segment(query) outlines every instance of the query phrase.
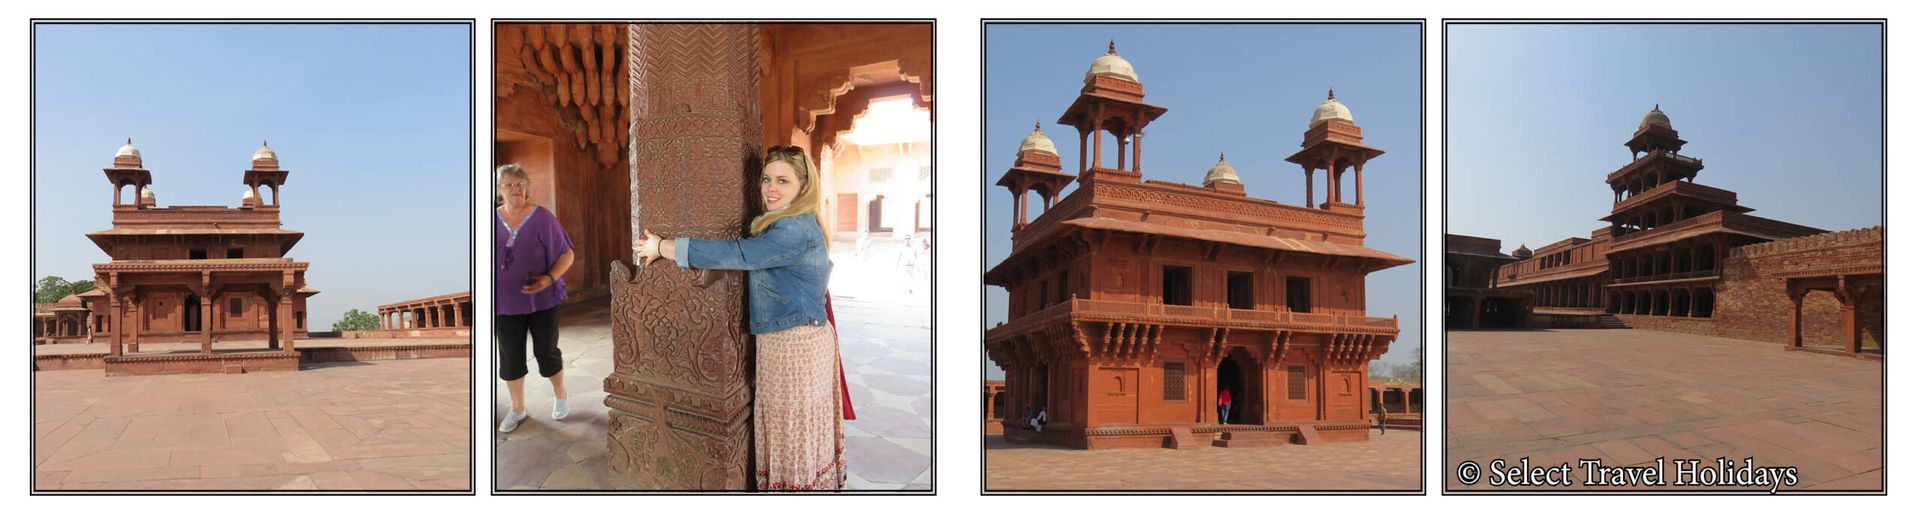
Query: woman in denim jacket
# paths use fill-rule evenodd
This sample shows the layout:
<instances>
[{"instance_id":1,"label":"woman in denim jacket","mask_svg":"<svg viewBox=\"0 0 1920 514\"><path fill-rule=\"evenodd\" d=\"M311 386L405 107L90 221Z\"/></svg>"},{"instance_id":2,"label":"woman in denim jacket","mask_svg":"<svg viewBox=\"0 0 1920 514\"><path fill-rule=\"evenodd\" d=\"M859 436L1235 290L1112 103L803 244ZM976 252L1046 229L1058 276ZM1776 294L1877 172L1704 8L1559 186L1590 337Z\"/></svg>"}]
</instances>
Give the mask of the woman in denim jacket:
<instances>
[{"instance_id":1,"label":"woman in denim jacket","mask_svg":"<svg viewBox=\"0 0 1920 514\"><path fill-rule=\"evenodd\" d=\"M843 485L845 470L841 430L841 402L837 342L824 305L830 266L824 227L819 216L821 176L799 147L788 146L769 148L759 185L765 212L750 222L750 237L738 240L662 239L648 231L634 249L646 264L664 256L683 268L747 270L749 327L757 340L754 428L756 480L759 490L837 490Z\"/></svg>"}]
</instances>

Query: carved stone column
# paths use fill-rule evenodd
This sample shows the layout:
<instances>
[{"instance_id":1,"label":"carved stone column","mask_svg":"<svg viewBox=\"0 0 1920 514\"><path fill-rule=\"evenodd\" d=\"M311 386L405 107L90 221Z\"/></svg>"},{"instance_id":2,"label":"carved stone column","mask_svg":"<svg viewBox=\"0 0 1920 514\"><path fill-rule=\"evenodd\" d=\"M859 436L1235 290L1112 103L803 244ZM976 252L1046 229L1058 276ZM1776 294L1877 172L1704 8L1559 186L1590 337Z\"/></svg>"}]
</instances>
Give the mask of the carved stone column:
<instances>
[{"instance_id":1,"label":"carved stone column","mask_svg":"<svg viewBox=\"0 0 1920 514\"><path fill-rule=\"evenodd\" d=\"M752 487L750 422L752 357L745 324L744 275L738 272L714 273L712 283L663 259L634 272L617 260L611 265L614 371L605 381L610 417L608 432L609 464L618 485L669 490L737 490ZM628 26L629 88L633 113L630 152L634 241L642 240L642 227L662 237L742 238L763 142L759 95L758 26L749 24L648 24Z\"/></svg>"}]
</instances>

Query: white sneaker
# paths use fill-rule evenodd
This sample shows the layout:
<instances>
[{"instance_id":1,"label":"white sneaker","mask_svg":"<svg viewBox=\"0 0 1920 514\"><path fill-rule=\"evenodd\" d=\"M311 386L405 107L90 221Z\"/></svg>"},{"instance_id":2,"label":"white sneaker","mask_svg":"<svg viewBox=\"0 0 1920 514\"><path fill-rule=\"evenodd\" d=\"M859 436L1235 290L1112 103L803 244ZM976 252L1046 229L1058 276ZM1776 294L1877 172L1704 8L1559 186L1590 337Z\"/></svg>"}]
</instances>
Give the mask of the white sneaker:
<instances>
[{"instance_id":1,"label":"white sneaker","mask_svg":"<svg viewBox=\"0 0 1920 514\"><path fill-rule=\"evenodd\" d=\"M556 420L562 420L568 415L569 411L566 398L556 398L552 408L552 419Z\"/></svg>"},{"instance_id":2,"label":"white sneaker","mask_svg":"<svg viewBox=\"0 0 1920 514\"><path fill-rule=\"evenodd\" d=\"M498 427L498 431L502 433L508 433L514 431L527 416L526 412L509 412L508 414Z\"/></svg>"}]
</instances>

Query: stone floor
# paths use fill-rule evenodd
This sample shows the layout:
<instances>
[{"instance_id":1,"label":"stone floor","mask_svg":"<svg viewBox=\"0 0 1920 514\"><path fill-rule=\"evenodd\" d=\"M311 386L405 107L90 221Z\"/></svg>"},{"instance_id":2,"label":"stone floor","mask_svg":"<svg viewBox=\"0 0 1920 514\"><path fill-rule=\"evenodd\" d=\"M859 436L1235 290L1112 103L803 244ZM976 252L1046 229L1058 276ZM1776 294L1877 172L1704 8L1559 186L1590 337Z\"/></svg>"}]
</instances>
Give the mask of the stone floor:
<instances>
[{"instance_id":1,"label":"stone floor","mask_svg":"<svg viewBox=\"0 0 1920 514\"><path fill-rule=\"evenodd\" d=\"M1007 443L1000 434L986 437L986 490L990 492L1011 491L1325 491L1380 490L1417 491L1420 487L1420 431L1389 430L1386 434L1372 433L1370 441L1266 447L1236 448L1205 447L1188 450L1156 449L1081 450L1049 445Z\"/></svg>"},{"instance_id":2,"label":"stone floor","mask_svg":"<svg viewBox=\"0 0 1920 514\"><path fill-rule=\"evenodd\" d=\"M296 349L311 348L371 348L395 346L437 345L461 345L470 344L469 339L419 338L370 338L366 339L321 338L317 339L296 339L294 345ZM64 355L107 355L111 346L104 340L92 343L54 344L34 345L35 356ZM137 355L156 355L172 353L198 353L202 347L199 343L143 343ZM223 341L212 344L215 351L268 351L268 343L264 341Z\"/></svg>"},{"instance_id":3,"label":"stone floor","mask_svg":"<svg viewBox=\"0 0 1920 514\"><path fill-rule=\"evenodd\" d=\"M301 371L234 375L166 375L107 378L101 370L35 371L35 490L470 490L472 466L471 383L469 358L306 364Z\"/></svg>"},{"instance_id":4,"label":"stone floor","mask_svg":"<svg viewBox=\"0 0 1920 514\"><path fill-rule=\"evenodd\" d=\"M1532 331L1449 331L1447 345L1446 487L1452 490L1492 489L1485 478L1466 488L1456 475L1463 462L1472 461L1484 469L1490 459L1501 458L1511 464L1524 456L1537 466L1573 463L1575 478L1584 478L1577 459L1597 458L1609 465L1640 465L1664 456L1667 484L1676 481L1673 460L1728 458L1738 462L1752 456L1756 466L1796 466L1799 485L1781 489L1826 490L1880 490L1884 488L1882 362L1783 350L1780 344L1642 330L1536 330Z\"/></svg>"},{"instance_id":5,"label":"stone floor","mask_svg":"<svg viewBox=\"0 0 1920 514\"><path fill-rule=\"evenodd\" d=\"M849 490L931 490L931 388L930 297L924 287L910 294L903 289L905 273L865 273L856 271L871 264L886 263L885 271L893 271L895 245L877 244L872 256L864 260L851 255L852 244L838 244L832 257L837 267L829 287L833 295L849 389L858 419L845 424ZM553 398L551 386L535 374L528 378L526 388L529 417L515 432L496 436L496 488L502 490L599 490L623 487L610 481L605 440L608 417L602 381L612 370L611 322L605 300L590 299L562 309L561 345L572 414L562 422L547 417ZM493 419L496 426L510 407L504 383L494 379L496 394Z\"/></svg>"}]
</instances>

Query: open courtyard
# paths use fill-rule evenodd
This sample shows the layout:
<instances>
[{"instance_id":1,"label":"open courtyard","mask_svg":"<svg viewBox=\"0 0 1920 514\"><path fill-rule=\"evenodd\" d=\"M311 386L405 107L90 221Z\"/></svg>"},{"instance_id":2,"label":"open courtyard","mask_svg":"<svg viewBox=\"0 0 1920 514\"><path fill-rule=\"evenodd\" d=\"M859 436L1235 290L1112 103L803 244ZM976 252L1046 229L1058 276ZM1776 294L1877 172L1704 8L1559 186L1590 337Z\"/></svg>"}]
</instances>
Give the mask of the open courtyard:
<instances>
[{"instance_id":1,"label":"open courtyard","mask_svg":"<svg viewBox=\"0 0 1920 514\"><path fill-rule=\"evenodd\" d=\"M1572 463L1574 479L1585 482L1578 459L1601 459L1607 466L1643 466L1663 457L1666 485L1654 490L1676 488L1675 459L1730 459L1740 466L1751 456L1755 466L1793 466L1798 483L1780 490L1880 490L1884 489L1882 362L1804 352L1783 352L1783 344L1653 331L1652 330L1449 331L1446 346L1446 487L1450 490L1493 490L1484 478L1468 488L1455 472L1468 460L1485 469L1491 459L1504 459L1509 467L1525 456L1534 467ZM1733 487L1740 490L1765 490L1769 487ZM1583 482L1564 489L1589 488Z\"/></svg>"},{"instance_id":2,"label":"open courtyard","mask_svg":"<svg viewBox=\"0 0 1920 514\"><path fill-rule=\"evenodd\" d=\"M189 374L107 377L100 368L34 372L35 490L469 490L471 482L470 360L466 357L303 364L300 371L235 374Z\"/></svg>"},{"instance_id":3,"label":"open courtyard","mask_svg":"<svg viewBox=\"0 0 1920 514\"><path fill-rule=\"evenodd\" d=\"M986 490L990 492L1023 491L1415 491L1420 489L1420 431L1389 430L1384 435L1374 431L1369 441L1242 448L1203 447L1189 450L1157 449L1082 450L1050 445L1007 443L1002 435L989 435L986 440Z\"/></svg>"}]
</instances>

